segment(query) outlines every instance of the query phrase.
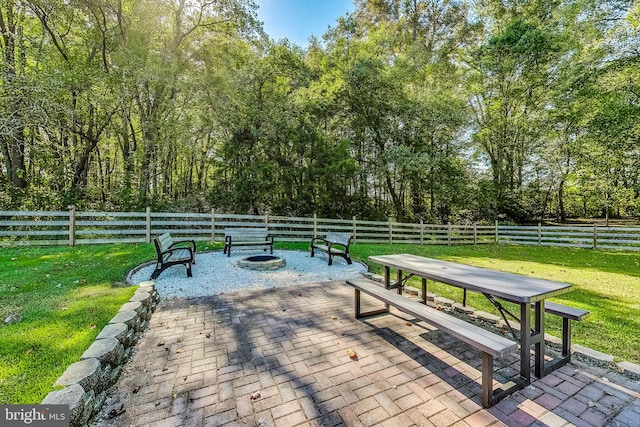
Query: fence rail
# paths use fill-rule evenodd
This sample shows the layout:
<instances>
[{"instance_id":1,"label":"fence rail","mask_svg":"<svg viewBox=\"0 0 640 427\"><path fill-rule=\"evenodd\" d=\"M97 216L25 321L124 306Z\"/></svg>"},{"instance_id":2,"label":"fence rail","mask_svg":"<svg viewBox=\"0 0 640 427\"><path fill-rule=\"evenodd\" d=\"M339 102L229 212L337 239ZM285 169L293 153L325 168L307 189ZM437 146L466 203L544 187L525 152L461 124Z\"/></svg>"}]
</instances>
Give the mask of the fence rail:
<instances>
[{"instance_id":1,"label":"fence rail","mask_svg":"<svg viewBox=\"0 0 640 427\"><path fill-rule=\"evenodd\" d=\"M640 250L640 227L607 227L594 225L590 226L543 226L539 224L535 226L511 226L497 225L496 227L500 242L505 243L551 246L576 247L582 248L605 249Z\"/></svg>"},{"instance_id":2,"label":"fence rail","mask_svg":"<svg viewBox=\"0 0 640 427\"><path fill-rule=\"evenodd\" d=\"M150 243L153 236L168 232L179 238L187 238L199 241L223 241L225 227L268 227L275 241L303 242L331 231L352 233L355 243L423 244L455 245L470 244L503 243L609 249L640 250L640 227L564 226L526 226L488 225L470 225L410 223L360 220L355 217L351 219L332 219L316 217L300 217L240 215L212 212L208 213L170 213L152 212L149 208L144 212L81 212L72 207L67 211L50 212L28 211L0 211L0 246L61 245L72 245L119 243Z\"/></svg>"}]
</instances>

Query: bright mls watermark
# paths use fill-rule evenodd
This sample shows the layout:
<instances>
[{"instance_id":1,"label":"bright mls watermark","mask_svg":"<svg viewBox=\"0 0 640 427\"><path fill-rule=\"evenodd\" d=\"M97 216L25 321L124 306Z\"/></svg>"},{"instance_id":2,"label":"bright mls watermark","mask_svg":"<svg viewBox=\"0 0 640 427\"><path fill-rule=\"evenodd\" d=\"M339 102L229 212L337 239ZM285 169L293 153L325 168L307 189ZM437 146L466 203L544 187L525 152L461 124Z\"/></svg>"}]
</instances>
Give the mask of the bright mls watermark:
<instances>
[{"instance_id":1,"label":"bright mls watermark","mask_svg":"<svg viewBox=\"0 0 640 427\"><path fill-rule=\"evenodd\" d=\"M23 426L62 427L69 427L69 409L68 405L0 405L0 426L5 427Z\"/></svg>"}]
</instances>

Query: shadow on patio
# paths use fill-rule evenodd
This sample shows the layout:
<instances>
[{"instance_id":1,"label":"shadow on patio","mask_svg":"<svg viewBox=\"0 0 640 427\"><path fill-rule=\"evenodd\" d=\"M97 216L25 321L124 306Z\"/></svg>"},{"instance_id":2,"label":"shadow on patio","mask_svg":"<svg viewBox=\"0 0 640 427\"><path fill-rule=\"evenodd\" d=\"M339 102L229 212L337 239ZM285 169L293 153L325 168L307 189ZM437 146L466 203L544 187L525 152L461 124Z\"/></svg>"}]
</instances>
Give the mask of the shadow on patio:
<instances>
[{"instance_id":1,"label":"shadow on patio","mask_svg":"<svg viewBox=\"0 0 640 427\"><path fill-rule=\"evenodd\" d=\"M353 291L340 281L242 292L208 297L169 300L160 305L151 320L150 329L140 342L108 405L103 410L99 425L198 425L295 426L299 425L480 426L572 425L595 426L637 426L640 418L640 384L615 373L597 368L569 364L486 410L480 406L479 352L400 313L369 318L364 322L353 318ZM107 417L110 408L124 403L126 412L112 419ZM510 361L497 360L496 365L508 370ZM349 358L349 349L358 353L355 359Z\"/></svg>"}]
</instances>

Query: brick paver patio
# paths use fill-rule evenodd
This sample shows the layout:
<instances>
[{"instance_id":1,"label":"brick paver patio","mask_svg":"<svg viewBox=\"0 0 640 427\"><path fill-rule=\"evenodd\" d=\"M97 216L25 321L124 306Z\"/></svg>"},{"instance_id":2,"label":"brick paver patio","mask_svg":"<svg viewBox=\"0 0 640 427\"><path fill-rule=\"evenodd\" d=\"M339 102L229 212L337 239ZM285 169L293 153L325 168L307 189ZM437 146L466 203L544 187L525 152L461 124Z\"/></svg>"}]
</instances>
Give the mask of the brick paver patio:
<instances>
[{"instance_id":1,"label":"brick paver patio","mask_svg":"<svg viewBox=\"0 0 640 427\"><path fill-rule=\"evenodd\" d=\"M569 364L486 410L480 406L480 352L399 312L360 320L353 319L353 290L340 282L325 283L236 293L204 298L168 300L162 303L152 317L149 329L139 343L99 421L100 426L209 426L226 425L249 426L451 426L640 426L640 383L605 369ZM513 371L512 362L498 359L496 379ZM108 412L122 407L125 411L109 419ZM354 351L358 356L352 360L348 351Z\"/></svg>"}]
</instances>

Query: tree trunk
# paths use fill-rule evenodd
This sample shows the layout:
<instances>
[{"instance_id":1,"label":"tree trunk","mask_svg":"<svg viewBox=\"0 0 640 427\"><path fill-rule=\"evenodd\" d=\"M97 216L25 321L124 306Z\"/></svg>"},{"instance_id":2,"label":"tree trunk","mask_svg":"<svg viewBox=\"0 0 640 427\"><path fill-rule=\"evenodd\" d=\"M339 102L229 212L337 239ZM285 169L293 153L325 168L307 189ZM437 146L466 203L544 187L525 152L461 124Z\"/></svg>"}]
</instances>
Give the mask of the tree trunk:
<instances>
[{"instance_id":1,"label":"tree trunk","mask_svg":"<svg viewBox=\"0 0 640 427\"><path fill-rule=\"evenodd\" d=\"M564 201L564 192L565 180L563 179L559 181L558 192L558 201L559 213L560 221L564 223L565 221L566 223L566 215Z\"/></svg>"},{"instance_id":2,"label":"tree trunk","mask_svg":"<svg viewBox=\"0 0 640 427\"><path fill-rule=\"evenodd\" d=\"M5 76L2 80L2 84L6 89L9 100L9 111L5 112L11 119L8 135L0 139L5 168L8 182L18 189L25 189L27 186L25 160L25 126L22 112L24 107L23 93L21 93L15 57L16 53L16 43L21 43L20 36L22 32L16 14L16 6L14 1L7 1L4 10L0 9L0 29L4 46L4 72Z\"/></svg>"}]
</instances>

